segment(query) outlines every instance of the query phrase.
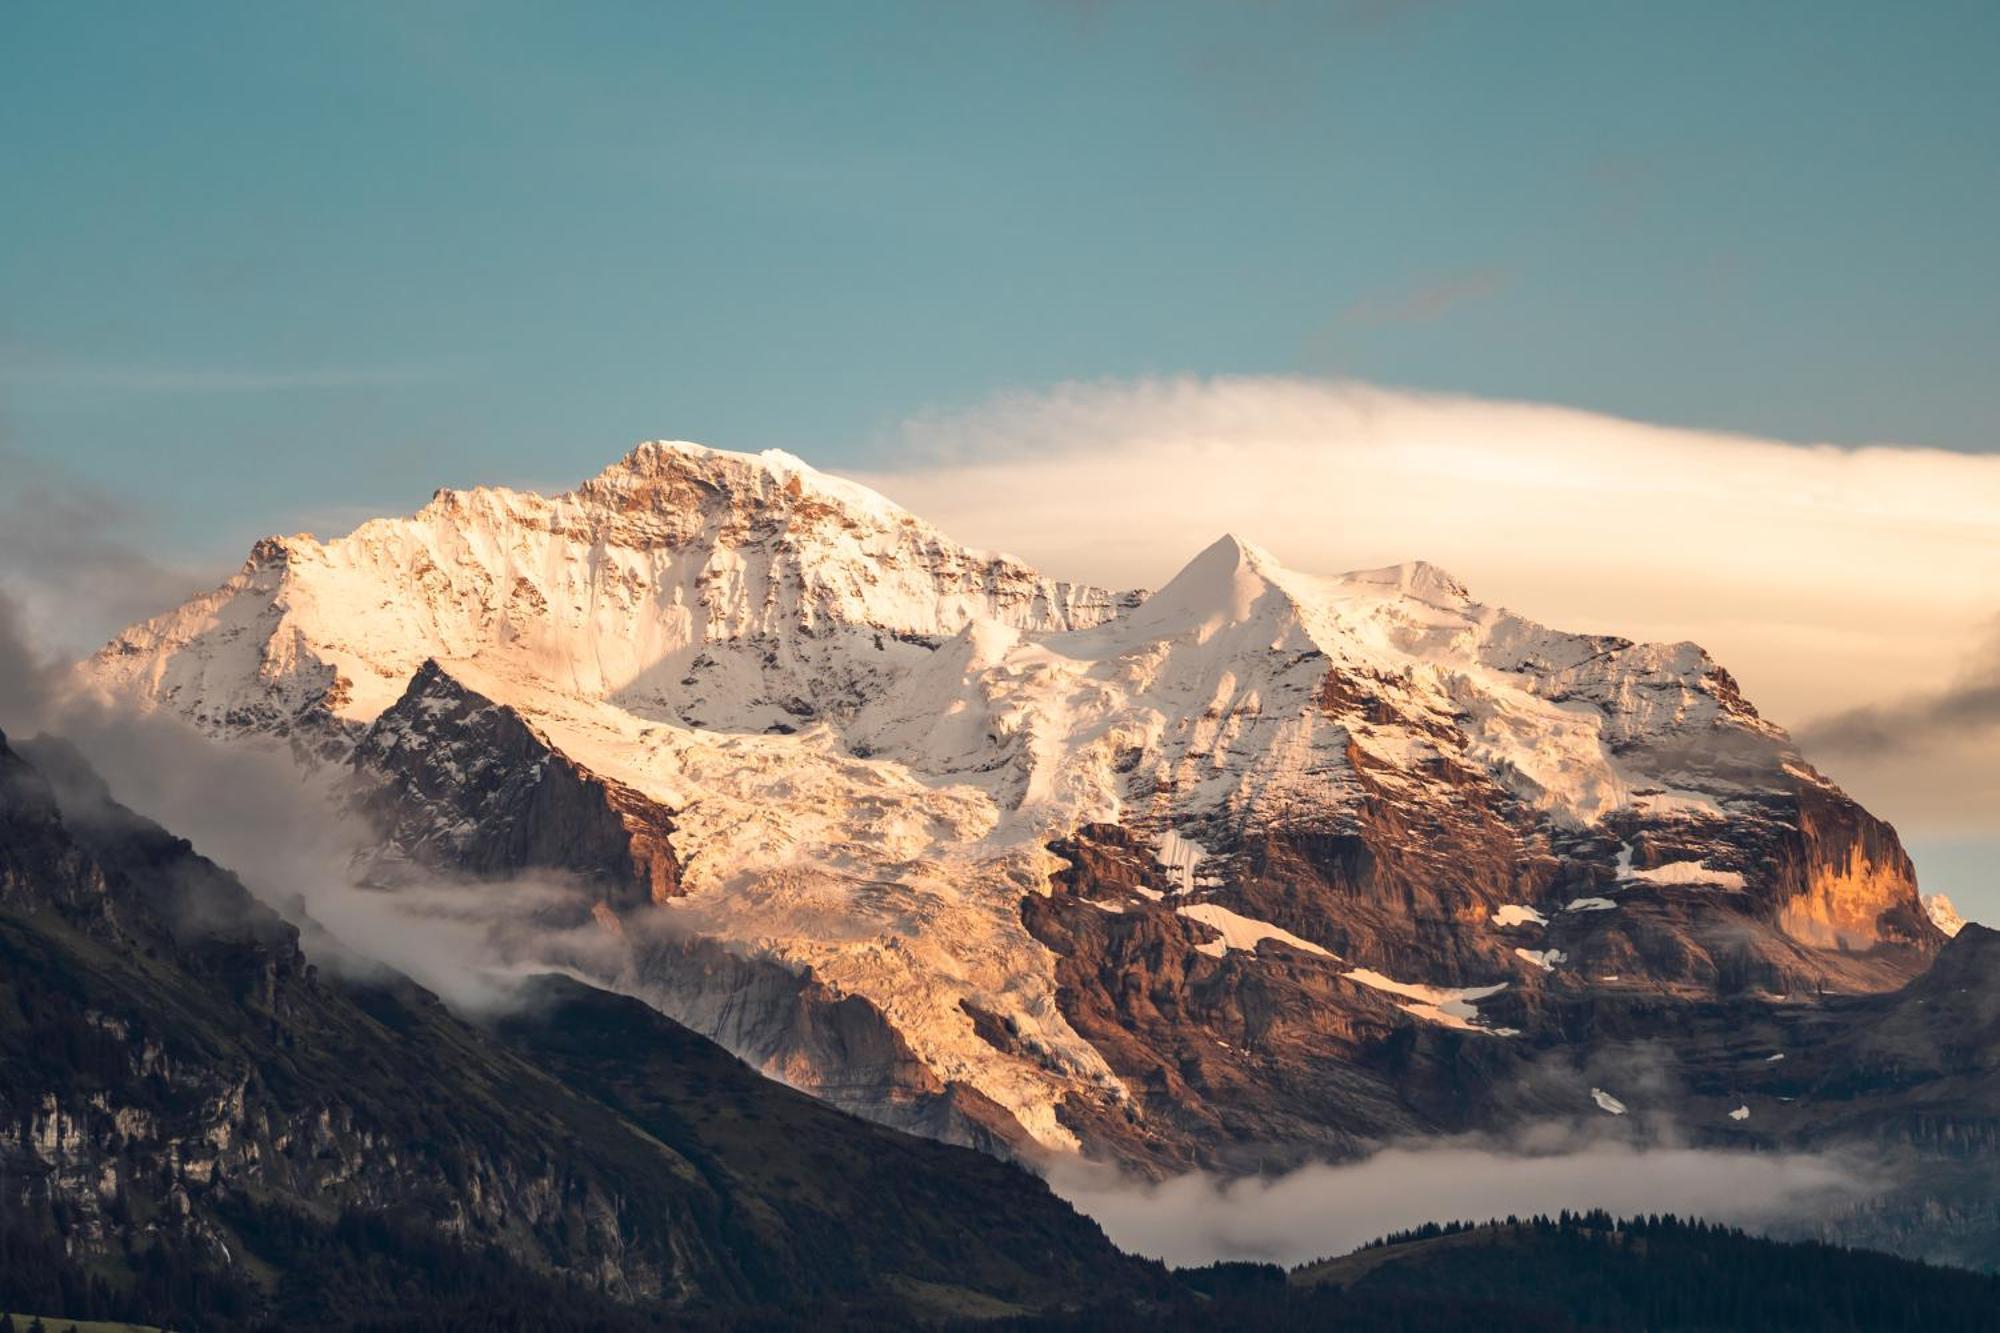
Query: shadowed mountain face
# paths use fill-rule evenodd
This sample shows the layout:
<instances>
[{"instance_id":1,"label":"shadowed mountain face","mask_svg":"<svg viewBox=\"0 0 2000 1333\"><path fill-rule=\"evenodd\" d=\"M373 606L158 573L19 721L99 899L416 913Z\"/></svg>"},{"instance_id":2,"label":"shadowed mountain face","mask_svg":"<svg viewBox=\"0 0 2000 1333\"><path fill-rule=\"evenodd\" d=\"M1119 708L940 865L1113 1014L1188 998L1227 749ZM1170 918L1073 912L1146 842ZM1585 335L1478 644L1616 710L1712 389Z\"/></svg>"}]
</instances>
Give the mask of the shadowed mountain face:
<instances>
[{"instance_id":1,"label":"shadowed mountain face","mask_svg":"<svg viewBox=\"0 0 2000 1333\"><path fill-rule=\"evenodd\" d=\"M970 551L879 497L787 458L649 444L566 496L444 491L415 517L374 522L335 542L274 538L218 591L126 633L81 668L78 682L244 744L284 736L306 763L344 774L380 867L402 859L481 877L555 869L579 886L559 924L590 923L607 946L584 959L553 942L545 959L641 999L789 1084L872 1119L1006 1155L1080 1151L1155 1176L1194 1166L1245 1173L1363 1152L1391 1137L1559 1123L1603 1127L1603 1091L1631 1110L1619 1129L1729 1138L1781 1122L1800 1143L1846 1133L1847 1110L1812 1091L1741 1121L1722 1102L1768 1072L1717 1060L1727 1032L1860 1031L1870 1002L1922 976L1942 945L1895 833L1822 777L1700 648L1562 632L1475 600L1453 577L1421 563L1328 578L1298 573L1237 538L1220 539L1157 593L1139 596L1057 582L1005 557Z\"/></svg>"},{"instance_id":2,"label":"shadowed mountain face","mask_svg":"<svg viewBox=\"0 0 2000 1333\"><path fill-rule=\"evenodd\" d=\"M13 749L0 740L0 1245L22 1264L9 1263L1 1305L217 1325L276 1316L297 1327L427 1313L479 1322L480 1308L699 1311L810 1302L885 1311L1026 1309L1149 1284L1155 1270L1128 1260L1033 1177L984 1155L913 1138L851 1118L770 1082L646 1006L551 977L528 986L519 1009L482 1030L452 1016L429 994L390 973L340 974L306 962L294 930L183 841L117 805L67 746L45 740Z\"/></svg>"}]
</instances>

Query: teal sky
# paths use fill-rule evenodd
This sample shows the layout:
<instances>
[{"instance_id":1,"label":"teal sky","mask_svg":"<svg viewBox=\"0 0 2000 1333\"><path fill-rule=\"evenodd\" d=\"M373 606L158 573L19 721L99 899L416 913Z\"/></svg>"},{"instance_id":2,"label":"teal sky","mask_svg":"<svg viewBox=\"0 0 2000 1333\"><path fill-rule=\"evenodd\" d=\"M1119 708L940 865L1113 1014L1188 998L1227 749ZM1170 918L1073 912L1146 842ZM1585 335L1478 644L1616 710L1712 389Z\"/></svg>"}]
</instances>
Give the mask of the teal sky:
<instances>
[{"instance_id":1,"label":"teal sky","mask_svg":"<svg viewBox=\"0 0 2000 1333\"><path fill-rule=\"evenodd\" d=\"M12 2L0 19L0 429L12 450L65 467L156 515L163 541L225 554L295 517L412 506L438 484L570 482L640 438L673 434L738 448L786 447L825 465L866 465L906 415L1069 379L1161 373L1311 373L1577 405L1657 420L1835 442L1898 441L1986 451L2000 438L2000 268L1992 254L2000 191L2000 4L1423 2L626 5Z\"/></svg>"},{"instance_id":2,"label":"teal sky","mask_svg":"<svg viewBox=\"0 0 2000 1333\"><path fill-rule=\"evenodd\" d=\"M195 567L228 568L258 534L413 508L438 484L569 484L644 437L682 436L734 448L782 447L834 468L879 465L902 419L1069 380L1179 373L1340 375L1805 440L2000 449L2000 150L2000 3L1321 0L1317 3L463 3L435 0L152 4L10 0L0 23L0 491L62 474L127 506L118 536ZM1937 848L1952 884L1985 874L1991 842Z\"/></svg>"}]
</instances>

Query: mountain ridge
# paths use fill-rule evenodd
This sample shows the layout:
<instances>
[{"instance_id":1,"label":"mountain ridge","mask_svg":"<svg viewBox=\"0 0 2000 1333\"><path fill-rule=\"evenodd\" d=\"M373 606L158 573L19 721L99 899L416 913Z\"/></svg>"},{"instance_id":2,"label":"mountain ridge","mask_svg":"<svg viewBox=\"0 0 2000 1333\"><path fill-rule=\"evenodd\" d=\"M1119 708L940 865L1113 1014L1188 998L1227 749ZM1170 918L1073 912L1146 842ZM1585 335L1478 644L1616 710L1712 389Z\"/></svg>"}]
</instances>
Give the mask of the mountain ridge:
<instances>
[{"instance_id":1,"label":"mountain ridge","mask_svg":"<svg viewBox=\"0 0 2000 1333\"><path fill-rule=\"evenodd\" d=\"M688 1317L746 1307L837 1309L857 1304L901 1320L950 1300L1016 1310L1095 1299L1107 1288L1145 1292L1158 1270L1122 1254L1038 1180L990 1157L871 1126L776 1085L647 1006L559 977L526 979L510 1007L468 1022L400 975L303 953L298 932L184 840L123 808L66 742L0 740L0 1232L0 1250L25 1237L55 1237L67 1313L136 1315L200 1326L325 1327L424 1313L486 1327L482 1314L599 1299ZM0 1285L56 1285L56 1272L14 1273L0 1265Z\"/></svg>"},{"instance_id":2,"label":"mountain ridge","mask_svg":"<svg viewBox=\"0 0 2000 1333\"><path fill-rule=\"evenodd\" d=\"M1475 600L1456 578L1422 561L1333 577L1298 574L1234 535L1218 539L1154 595L1114 595L959 546L884 499L792 459L653 443L553 500L505 490L444 491L412 519L376 520L333 542L266 544L224 589L126 633L79 669L84 686L241 742L272 738L348 771L381 849L471 875L553 867L594 886L578 902L628 953L602 980L720 1038L772 1074L864 1114L1004 1151L1085 1151L1142 1166L1265 1160L1275 1145L1235 1137L1312 1116L1310 1088L1338 1091L1280 1157L1359 1151L1377 1134L1460 1128L1458 1112L1381 1066L1383 1053L1412 1043L1449 1065L1464 1038L1540 1049L1560 1013L1636 987L1672 1000L1893 990L1940 945L1896 835L1820 776L1699 647L1564 633ZM1284 976L1298 983L1280 1026L1241 1007ZM1374 1089L1358 1105L1350 1071L1374 1065ZM1479 1059L1491 1080L1523 1053Z\"/></svg>"}]
</instances>

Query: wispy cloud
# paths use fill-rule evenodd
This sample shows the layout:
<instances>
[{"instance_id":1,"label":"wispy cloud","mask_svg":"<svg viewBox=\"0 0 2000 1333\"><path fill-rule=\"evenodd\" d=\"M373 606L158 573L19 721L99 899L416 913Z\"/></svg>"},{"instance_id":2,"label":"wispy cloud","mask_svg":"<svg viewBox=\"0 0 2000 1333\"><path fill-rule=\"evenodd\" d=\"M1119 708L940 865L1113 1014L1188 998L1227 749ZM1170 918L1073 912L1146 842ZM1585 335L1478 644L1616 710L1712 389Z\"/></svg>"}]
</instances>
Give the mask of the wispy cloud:
<instances>
[{"instance_id":1,"label":"wispy cloud","mask_svg":"<svg viewBox=\"0 0 2000 1333\"><path fill-rule=\"evenodd\" d=\"M1265 124L1293 116L1320 85L1338 77L1343 58L1380 58L1380 47L1414 26L1409 20L1456 7L1456 0L1243 0L1239 3L1210 5L1208 19L1180 54L1188 88L1204 95L1218 110L1246 121ZM1156 28L1152 6L1130 0L1042 0L1042 8L1060 19L1069 38L1092 45L1122 41L1121 30L1135 24L1150 35Z\"/></svg>"},{"instance_id":2,"label":"wispy cloud","mask_svg":"<svg viewBox=\"0 0 2000 1333\"><path fill-rule=\"evenodd\" d=\"M436 382L450 377L435 367L323 367L271 370L20 362L0 365L0 382L12 387L140 394L237 394L400 386Z\"/></svg>"},{"instance_id":3,"label":"wispy cloud","mask_svg":"<svg viewBox=\"0 0 2000 1333\"><path fill-rule=\"evenodd\" d=\"M1919 856L1919 871L1927 888L1944 890L1986 920L2000 909L2000 775L2000 629L1970 657L1957 677L1939 689L1912 691L1896 679L1871 679L1867 687L1881 699L1819 717L1797 730L1802 747L1855 791L1881 802L1884 810L1906 813L1904 833L1916 833L1920 842L1944 841L1948 846L1974 839L1988 849L1983 860L1947 855L1932 861Z\"/></svg>"},{"instance_id":4,"label":"wispy cloud","mask_svg":"<svg viewBox=\"0 0 2000 1333\"><path fill-rule=\"evenodd\" d=\"M0 591L16 600L29 632L50 651L69 656L93 649L126 625L173 607L196 591L217 581L217 571L193 571L147 552L141 541L150 526L144 513L50 464L0 446Z\"/></svg>"},{"instance_id":5,"label":"wispy cloud","mask_svg":"<svg viewBox=\"0 0 2000 1333\"><path fill-rule=\"evenodd\" d=\"M1375 295L1359 300L1340 312L1336 324L1361 328L1430 323L1458 308L1495 297L1509 284L1509 274L1503 269L1488 267L1441 275L1400 291Z\"/></svg>"},{"instance_id":6,"label":"wispy cloud","mask_svg":"<svg viewBox=\"0 0 2000 1333\"><path fill-rule=\"evenodd\" d=\"M1957 682L1941 690L1912 694L1822 717L1801 728L1801 739L1817 752L1832 755L1876 756L1932 749L1942 740L1957 740L2000 727L2000 629L1996 631L1987 645L1972 661Z\"/></svg>"},{"instance_id":7,"label":"wispy cloud","mask_svg":"<svg viewBox=\"0 0 2000 1333\"><path fill-rule=\"evenodd\" d=\"M1659 191L1660 184L1658 168L1654 162L1640 155L1627 153L1605 153L1591 160L1586 166L1586 177L1596 194L1598 206L1606 222L1619 226L1630 224L1640 217Z\"/></svg>"}]
</instances>

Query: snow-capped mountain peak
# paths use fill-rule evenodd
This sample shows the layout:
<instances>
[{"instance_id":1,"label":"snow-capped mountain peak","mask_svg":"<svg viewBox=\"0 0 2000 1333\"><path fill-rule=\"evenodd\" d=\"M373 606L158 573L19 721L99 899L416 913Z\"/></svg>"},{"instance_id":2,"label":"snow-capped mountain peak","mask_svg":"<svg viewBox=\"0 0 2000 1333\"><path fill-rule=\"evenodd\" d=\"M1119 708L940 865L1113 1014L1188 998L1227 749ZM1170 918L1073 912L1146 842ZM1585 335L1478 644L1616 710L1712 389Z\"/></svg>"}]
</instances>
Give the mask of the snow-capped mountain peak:
<instances>
[{"instance_id":1,"label":"snow-capped mountain peak","mask_svg":"<svg viewBox=\"0 0 2000 1333\"><path fill-rule=\"evenodd\" d=\"M364 725L392 703L424 660L478 664L481 670L727 728L758 730L854 703L855 677L907 654L912 642L952 635L977 618L1044 632L1100 624L1122 605L1106 590L1045 579L1019 561L964 548L869 489L820 473L785 453L736 454L683 443L648 443L574 490L551 498L504 488L444 489L412 517L374 520L331 542L300 536L260 541L242 571L219 590L128 631L94 658L87 674L99 685L174 709L217 731L287 729L315 710L348 725ZM883 661L832 645L857 636Z\"/></svg>"},{"instance_id":2,"label":"snow-capped mountain peak","mask_svg":"<svg viewBox=\"0 0 2000 1333\"><path fill-rule=\"evenodd\" d=\"M1945 936L1956 937L1966 925L1966 921L1950 898L1940 892L1924 896L1923 903L1929 919Z\"/></svg>"},{"instance_id":3,"label":"snow-capped mountain peak","mask_svg":"<svg viewBox=\"0 0 2000 1333\"><path fill-rule=\"evenodd\" d=\"M1087 1038L1072 1005L1090 979L1059 968L1138 947L1128 966L1208 982L1266 965L1307 969L1320 1003L1500 1037L1529 1021L1522 997L1564 983L1572 965L1638 975L1662 927L1623 933L1646 895L1692 943L1660 952L1660 986L1818 985L1835 973L1874 985L1901 964L1848 961L1881 944L1921 949L1933 939L1895 836L1819 778L1701 649L1562 632L1474 599L1456 578L1422 561L1334 576L1301 573L1233 534L1214 541L1149 598L1051 579L1015 559L967 549L878 494L779 454L652 441L571 491L443 490L411 517L375 520L338 539L269 538L224 587L125 633L80 668L84 681L227 737L290 735L383 785L384 835L400 852L472 869L547 865L628 887L597 902L609 930L629 911L722 953L688 969L635 958L623 983L796 1083L840 1090L854 1109L895 1116L909 1077L954 1087L1045 1147L1076 1146L1075 1098L1103 1113L1132 1097L1117 1039ZM817 1046L798 986L820 1003L859 1002L881 1027ZM1078 919L1052 904L1062 875L1091 891Z\"/></svg>"},{"instance_id":4,"label":"snow-capped mountain peak","mask_svg":"<svg viewBox=\"0 0 2000 1333\"><path fill-rule=\"evenodd\" d=\"M1276 592L1281 601L1289 597L1276 589L1273 576L1283 569L1272 555L1232 534L1225 534L1198 554L1171 579L1139 606L1123 628L1127 638L1168 637L1190 631L1205 639L1223 626L1240 624L1250 619L1259 605Z\"/></svg>"},{"instance_id":5,"label":"snow-capped mountain peak","mask_svg":"<svg viewBox=\"0 0 2000 1333\"><path fill-rule=\"evenodd\" d=\"M1396 594L1429 603L1450 606L1460 606L1470 601L1470 594L1461 582L1442 568L1424 560L1414 560L1376 569L1352 572L1345 576L1347 582L1359 585L1374 585Z\"/></svg>"},{"instance_id":6,"label":"snow-capped mountain peak","mask_svg":"<svg viewBox=\"0 0 2000 1333\"><path fill-rule=\"evenodd\" d=\"M909 526L931 531L928 525L871 489L821 472L789 452L773 449L754 454L723 450L685 441L648 441L637 446L624 457L570 493L578 499L626 510L645 507L667 515L682 515L687 511L691 487L705 489L739 502L770 504L778 493L796 503L785 507L787 521L801 523L825 517L854 526L888 528Z\"/></svg>"}]
</instances>

